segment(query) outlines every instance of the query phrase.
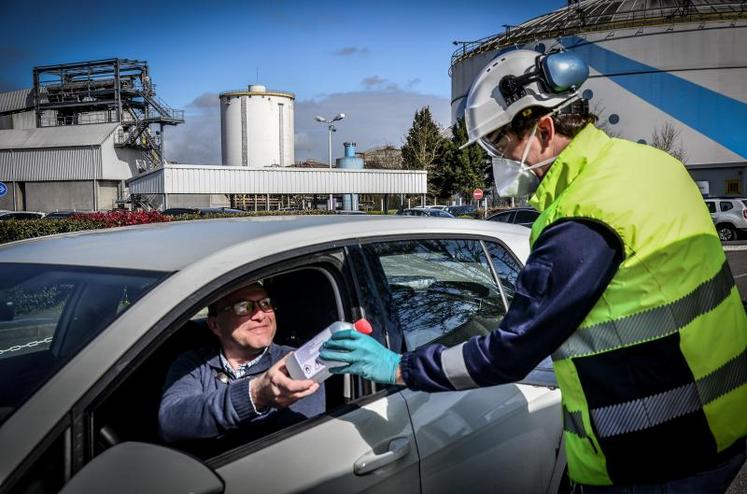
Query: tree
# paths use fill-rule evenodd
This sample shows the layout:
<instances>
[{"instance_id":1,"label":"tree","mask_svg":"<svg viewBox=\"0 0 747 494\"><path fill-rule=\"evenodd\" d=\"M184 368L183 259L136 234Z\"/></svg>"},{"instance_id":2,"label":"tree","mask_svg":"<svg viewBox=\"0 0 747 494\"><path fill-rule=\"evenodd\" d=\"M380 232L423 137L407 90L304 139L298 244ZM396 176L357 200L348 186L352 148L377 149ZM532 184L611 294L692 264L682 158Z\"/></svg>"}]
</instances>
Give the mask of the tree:
<instances>
[{"instance_id":1,"label":"tree","mask_svg":"<svg viewBox=\"0 0 747 494\"><path fill-rule=\"evenodd\" d=\"M459 118L452 128L452 136L450 140L446 140L443 153L434 171L434 181L442 196L449 196L457 194L470 198L473 190L477 188L485 188L488 183L486 179L486 174L489 164L487 153L478 145L473 145L461 150L458 148L468 141L468 136L464 118Z\"/></svg>"},{"instance_id":2,"label":"tree","mask_svg":"<svg viewBox=\"0 0 747 494\"><path fill-rule=\"evenodd\" d=\"M440 134L441 130L433 120L431 112L428 106L416 111L412 125L409 131L402 149L403 169L418 170L428 170L437 158L441 150L443 143L443 139Z\"/></svg>"},{"instance_id":3,"label":"tree","mask_svg":"<svg viewBox=\"0 0 747 494\"><path fill-rule=\"evenodd\" d=\"M684 163L687 159L687 155L682 147L680 135L682 132L669 122L665 122L661 127L656 127L652 135L651 146L666 152L680 161Z\"/></svg>"}]
</instances>

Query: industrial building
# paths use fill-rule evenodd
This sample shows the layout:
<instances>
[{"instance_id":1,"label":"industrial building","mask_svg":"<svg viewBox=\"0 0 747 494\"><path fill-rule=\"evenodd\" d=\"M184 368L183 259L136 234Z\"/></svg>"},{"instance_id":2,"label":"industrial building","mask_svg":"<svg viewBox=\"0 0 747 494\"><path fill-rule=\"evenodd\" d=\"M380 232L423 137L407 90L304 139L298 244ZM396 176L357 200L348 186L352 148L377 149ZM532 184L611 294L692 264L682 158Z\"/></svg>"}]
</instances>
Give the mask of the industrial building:
<instances>
[{"instance_id":1,"label":"industrial building","mask_svg":"<svg viewBox=\"0 0 747 494\"><path fill-rule=\"evenodd\" d=\"M475 77L486 64L500 53L517 48L532 49L542 53L561 47L575 52L590 65L590 77L581 89L594 112L600 115L603 128L613 135L647 144L669 140L670 150L682 154L686 165L703 192L713 196L729 194L740 195L747 193L747 143L742 128L747 116L747 1L705 0L570 0L565 7L514 26L505 26L504 32L471 42L454 42L459 46L452 56L450 71L452 83L452 120L463 115L466 96Z\"/></svg>"},{"instance_id":2,"label":"industrial building","mask_svg":"<svg viewBox=\"0 0 747 494\"><path fill-rule=\"evenodd\" d=\"M427 189L426 172L364 170L362 159L355 154L355 144L347 143L345 155L337 161L337 168L291 168L294 162L294 94L283 91L269 90L263 85L251 85L245 89L220 93L222 165L179 165L166 162L163 152L164 126L184 123L183 111L173 109L157 97L146 62L122 59L102 60L34 67L32 88L0 94L0 182L6 183L8 192L0 198L0 209L52 211L57 210L107 210L118 206L157 209L172 207L232 206L248 209L277 209L283 207L323 207L327 196L335 208L358 209L358 194L366 194L370 204L372 195L423 195Z\"/></svg>"},{"instance_id":3,"label":"industrial building","mask_svg":"<svg viewBox=\"0 0 747 494\"><path fill-rule=\"evenodd\" d=\"M164 126L184 123L183 112L171 108L158 98L146 62L123 59L102 60L34 67L33 72L33 87L0 94L0 180L6 184L9 192L0 198L0 209L51 211L61 209L90 210L110 209L124 204L128 196L125 180L164 164L163 147Z\"/></svg>"},{"instance_id":4,"label":"industrial building","mask_svg":"<svg viewBox=\"0 0 747 494\"><path fill-rule=\"evenodd\" d=\"M353 198L349 195L362 194L385 196L407 194L425 194L427 189L427 171L418 171L351 169L296 168L290 167L278 168L239 167L168 164L128 180L130 193L142 201L158 208L193 206L209 196L232 195L252 196L252 209L279 209L287 206L310 207L319 203L316 196L323 202L328 194L343 197L344 205L352 204ZM294 201L300 197L309 197L304 205Z\"/></svg>"}]
</instances>

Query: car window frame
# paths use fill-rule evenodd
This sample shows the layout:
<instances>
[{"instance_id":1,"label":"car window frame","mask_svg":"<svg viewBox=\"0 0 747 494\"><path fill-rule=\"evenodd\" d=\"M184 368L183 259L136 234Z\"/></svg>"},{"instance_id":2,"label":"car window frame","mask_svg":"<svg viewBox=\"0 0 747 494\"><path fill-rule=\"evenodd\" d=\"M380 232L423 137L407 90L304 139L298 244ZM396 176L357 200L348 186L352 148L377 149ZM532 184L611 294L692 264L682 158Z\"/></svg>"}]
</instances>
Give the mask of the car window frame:
<instances>
[{"instance_id":1,"label":"car window frame","mask_svg":"<svg viewBox=\"0 0 747 494\"><path fill-rule=\"evenodd\" d=\"M81 452L91 453L97 435L93 427L96 411L139 367L156 353L200 308L251 281L316 266L322 258L328 264L334 264L335 273L330 273L334 278L334 287L341 297L345 320L359 317L357 293L346 267L345 247L338 242L332 244L298 249L252 262L207 283L194 293L187 308L172 310L168 317L162 319L162 323L152 327L120 360L112 365L111 370L101 377L76 405L73 411L81 424L79 430L86 432L84 437L78 436L73 448L78 454L72 470L73 475L98 455L88 454L84 459L80 457ZM323 414L303 421L200 461L211 468L217 468L320 424L356 409L372 400L387 396L391 391L387 389L379 390L363 382L362 378L354 378L351 389L356 395L347 403ZM330 255L333 251L340 254L340 258L333 262Z\"/></svg>"}]
</instances>

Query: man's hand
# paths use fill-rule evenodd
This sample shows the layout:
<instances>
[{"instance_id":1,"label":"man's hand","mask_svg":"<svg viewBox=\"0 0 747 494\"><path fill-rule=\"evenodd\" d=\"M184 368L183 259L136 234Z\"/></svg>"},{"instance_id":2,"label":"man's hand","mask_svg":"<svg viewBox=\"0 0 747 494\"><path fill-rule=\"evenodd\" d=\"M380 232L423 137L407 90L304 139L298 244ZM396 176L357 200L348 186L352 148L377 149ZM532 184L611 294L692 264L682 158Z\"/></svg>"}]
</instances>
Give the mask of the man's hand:
<instances>
[{"instance_id":1,"label":"man's hand","mask_svg":"<svg viewBox=\"0 0 747 494\"><path fill-rule=\"evenodd\" d=\"M373 338L353 330L337 331L322 347L320 354L321 360L341 362L349 365L330 367L329 371L335 374L347 373L359 375L366 379L386 384L402 383L399 367L401 356L387 349Z\"/></svg>"},{"instance_id":2,"label":"man's hand","mask_svg":"<svg viewBox=\"0 0 747 494\"><path fill-rule=\"evenodd\" d=\"M270 408L284 408L301 399L314 393L319 388L319 384L311 380L293 380L289 376L285 363L290 354L288 354L262 374L253 380L250 388L252 401L258 410Z\"/></svg>"}]
</instances>

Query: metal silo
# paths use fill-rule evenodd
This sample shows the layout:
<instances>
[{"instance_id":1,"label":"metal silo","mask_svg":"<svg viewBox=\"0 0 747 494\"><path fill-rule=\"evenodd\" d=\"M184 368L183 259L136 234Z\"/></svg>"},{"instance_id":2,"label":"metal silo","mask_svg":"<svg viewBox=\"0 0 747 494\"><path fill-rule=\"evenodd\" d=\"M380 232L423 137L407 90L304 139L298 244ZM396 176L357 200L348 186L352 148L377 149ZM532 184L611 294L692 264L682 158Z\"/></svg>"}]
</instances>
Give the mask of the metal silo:
<instances>
[{"instance_id":1,"label":"metal silo","mask_svg":"<svg viewBox=\"0 0 747 494\"><path fill-rule=\"evenodd\" d=\"M577 53L590 65L591 74L582 91L609 133L638 142L651 143L655 134L661 136L667 126L679 133L678 141L688 164L701 164L743 162L747 159L747 142L741 129L747 118L747 24L747 2L716 0L571 0L565 7L516 26L508 26L504 32L484 39L462 44L453 54L450 72L452 79L452 119L463 115L466 95L474 78L485 65L498 54L516 47L545 52L562 46Z\"/></svg>"},{"instance_id":2,"label":"metal silo","mask_svg":"<svg viewBox=\"0 0 747 494\"><path fill-rule=\"evenodd\" d=\"M343 169L362 170L364 167L364 162L362 158L356 156L356 143L346 142L344 144L344 157L336 159L336 167L339 169ZM358 210L358 194L343 194L343 210Z\"/></svg>"},{"instance_id":3,"label":"metal silo","mask_svg":"<svg viewBox=\"0 0 747 494\"><path fill-rule=\"evenodd\" d=\"M263 85L251 85L245 90L226 91L220 94L221 110L221 129L222 163L226 166L246 166L250 167L287 166L294 164L294 95L288 92L269 90Z\"/></svg>"}]
</instances>

